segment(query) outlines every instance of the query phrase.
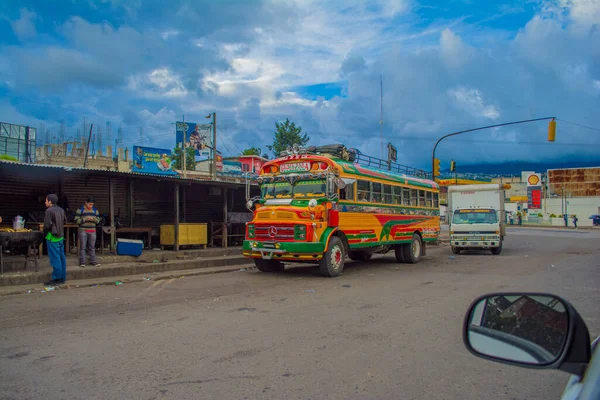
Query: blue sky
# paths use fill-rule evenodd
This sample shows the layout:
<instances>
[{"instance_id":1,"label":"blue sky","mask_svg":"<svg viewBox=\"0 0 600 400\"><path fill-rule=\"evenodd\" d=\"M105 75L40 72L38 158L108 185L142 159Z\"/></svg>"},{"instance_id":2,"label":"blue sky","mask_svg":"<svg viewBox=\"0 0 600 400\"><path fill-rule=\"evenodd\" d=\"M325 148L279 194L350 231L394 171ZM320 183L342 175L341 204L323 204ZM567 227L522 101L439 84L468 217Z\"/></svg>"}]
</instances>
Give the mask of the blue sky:
<instances>
[{"instance_id":1,"label":"blue sky","mask_svg":"<svg viewBox=\"0 0 600 400\"><path fill-rule=\"evenodd\" d=\"M450 139L439 146L438 155L446 164L452 158L461 163L520 161L599 160L600 133L564 121L600 128L600 0L527 0L508 2L464 0L432 1L401 0L345 1L293 0L148 1L138 0L10 0L0 3L0 120L48 129L50 138L57 136L63 120L68 136L75 136L83 118L103 128L106 145L106 122L111 122L113 140L120 125L126 146L138 144L169 148L174 146L174 122L185 114L186 120L204 123L207 113L217 112L218 149L231 156L252 145L265 149L272 141L275 122L289 118L304 128L314 145L341 142L375 156L380 156L380 76L383 80L383 140L397 145L399 162L426 168L435 139L448 132L515 120L549 116L559 117L557 143L546 143L546 122L484 131Z\"/></svg>"}]
</instances>

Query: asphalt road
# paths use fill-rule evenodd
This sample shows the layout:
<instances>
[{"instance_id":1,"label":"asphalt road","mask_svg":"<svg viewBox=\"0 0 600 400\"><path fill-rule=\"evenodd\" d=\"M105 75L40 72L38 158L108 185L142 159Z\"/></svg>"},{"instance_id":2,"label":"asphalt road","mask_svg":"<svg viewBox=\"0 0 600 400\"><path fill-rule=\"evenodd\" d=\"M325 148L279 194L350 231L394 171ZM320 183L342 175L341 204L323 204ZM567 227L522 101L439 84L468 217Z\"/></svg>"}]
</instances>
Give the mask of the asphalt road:
<instances>
[{"instance_id":1,"label":"asphalt road","mask_svg":"<svg viewBox=\"0 0 600 400\"><path fill-rule=\"evenodd\" d=\"M315 268L297 267L277 276L252 271L112 286L0 297L0 399L397 399L558 399L569 376L561 372L528 370L493 363L471 356L463 347L460 330L464 313L475 296L494 291L544 291L564 296L581 312L593 336L600 335L598 314L600 274L597 263L600 247L597 232L544 231L523 228L510 230L501 256L480 253L452 256L449 247L431 248L425 261L418 265L396 264L391 254L367 263L349 263L343 276L335 279L321 278Z\"/></svg>"}]
</instances>

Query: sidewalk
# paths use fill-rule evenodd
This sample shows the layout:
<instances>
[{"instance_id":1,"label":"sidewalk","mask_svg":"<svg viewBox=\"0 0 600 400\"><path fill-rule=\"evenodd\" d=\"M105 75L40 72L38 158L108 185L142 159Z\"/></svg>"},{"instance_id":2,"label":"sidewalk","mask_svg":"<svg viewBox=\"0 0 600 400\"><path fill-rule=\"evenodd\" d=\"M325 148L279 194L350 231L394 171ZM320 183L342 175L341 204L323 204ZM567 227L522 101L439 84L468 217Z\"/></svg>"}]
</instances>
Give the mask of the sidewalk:
<instances>
[{"instance_id":1,"label":"sidewalk","mask_svg":"<svg viewBox=\"0 0 600 400\"><path fill-rule=\"evenodd\" d=\"M168 279L176 279L194 276L253 270L255 267L253 263L248 264L248 260L246 259L246 264L242 264L231 266L210 267L188 270L175 270L166 272L154 273L148 273L137 275L132 275L105 277L89 279L68 280L65 284L54 288L46 288L39 283L4 286L0 286L0 297L15 294L46 292L87 287L93 287L107 285L122 285L120 284L148 281L158 281Z\"/></svg>"},{"instance_id":2,"label":"sidewalk","mask_svg":"<svg viewBox=\"0 0 600 400\"><path fill-rule=\"evenodd\" d=\"M248 259L243 257L241 247L232 247L225 249L220 248L200 250L175 251L146 251L139 257L118 256L112 255L98 256L98 261L102 264L99 268L90 266L80 269L77 257L69 256L67 260L67 281L72 281L113 277L119 277L154 273L223 267L233 267L249 263ZM28 268L23 270L25 257L23 256L11 262L20 264L20 270L7 272L0 276L0 287L7 286L37 284L50 280L52 270L46 255L40 259L38 272L34 272L33 263L29 263Z\"/></svg>"}]
</instances>

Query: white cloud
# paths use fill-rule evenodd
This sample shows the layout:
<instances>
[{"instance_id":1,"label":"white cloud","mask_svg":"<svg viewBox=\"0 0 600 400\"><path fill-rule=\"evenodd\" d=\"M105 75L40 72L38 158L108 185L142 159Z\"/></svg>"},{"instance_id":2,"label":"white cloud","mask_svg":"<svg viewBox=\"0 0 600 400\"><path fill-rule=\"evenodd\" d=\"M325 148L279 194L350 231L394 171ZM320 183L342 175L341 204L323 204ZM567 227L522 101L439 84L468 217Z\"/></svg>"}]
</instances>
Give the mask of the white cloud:
<instances>
[{"instance_id":1,"label":"white cloud","mask_svg":"<svg viewBox=\"0 0 600 400\"><path fill-rule=\"evenodd\" d=\"M182 97L187 95L188 93L179 77L168 68L163 67L155 69L148 73L144 74L140 74L129 77L128 82L128 88L136 93L140 97L154 98L167 97Z\"/></svg>"},{"instance_id":2,"label":"white cloud","mask_svg":"<svg viewBox=\"0 0 600 400\"><path fill-rule=\"evenodd\" d=\"M38 18L37 14L34 12L24 8L19 10L20 14L20 18L18 20L11 22L11 26L16 36L21 40L25 40L34 37L37 33L34 21Z\"/></svg>"},{"instance_id":3,"label":"white cloud","mask_svg":"<svg viewBox=\"0 0 600 400\"><path fill-rule=\"evenodd\" d=\"M498 119L500 115L499 109L494 105L486 104L480 91L477 89L462 87L457 87L448 91L448 93L455 102L458 107L463 109L475 117L482 117L494 120Z\"/></svg>"},{"instance_id":4,"label":"white cloud","mask_svg":"<svg viewBox=\"0 0 600 400\"><path fill-rule=\"evenodd\" d=\"M470 47L463 43L460 37L448 28L441 32L440 43L441 56L446 65L452 68L458 68L468 62L471 55L472 55L473 51Z\"/></svg>"}]
</instances>

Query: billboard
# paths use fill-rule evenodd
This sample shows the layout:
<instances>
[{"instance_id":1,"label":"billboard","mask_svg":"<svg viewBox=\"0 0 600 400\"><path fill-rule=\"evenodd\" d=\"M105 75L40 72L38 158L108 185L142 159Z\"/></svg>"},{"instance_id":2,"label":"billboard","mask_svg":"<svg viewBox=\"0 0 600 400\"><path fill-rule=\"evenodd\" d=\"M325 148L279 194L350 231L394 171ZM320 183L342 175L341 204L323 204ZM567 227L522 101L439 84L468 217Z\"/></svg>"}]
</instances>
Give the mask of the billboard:
<instances>
[{"instance_id":1,"label":"billboard","mask_svg":"<svg viewBox=\"0 0 600 400\"><path fill-rule=\"evenodd\" d=\"M587 168L579 168L551 169L547 171L548 181L548 189L551 197L565 196L572 197L589 197L600 196L600 167L591 167Z\"/></svg>"},{"instance_id":2,"label":"billboard","mask_svg":"<svg viewBox=\"0 0 600 400\"><path fill-rule=\"evenodd\" d=\"M177 172L173 170L172 165L173 163L171 155L171 150L166 149L148 148L150 147L133 146L133 159L132 172L165 175L177 175Z\"/></svg>"},{"instance_id":3,"label":"billboard","mask_svg":"<svg viewBox=\"0 0 600 400\"><path fill-rule=\"evenodd\" d=\"M36 129L31 127L0 122L0 155L5 155L13 158L19 161L29 163L34 163L36 160Z\"/></svg>"},{"instance_id":4,"label":"billboard","mask_svg":"<svg viewBox=\"0 0 600 400\"><path fill-rule=\"evenodd\" d=\"M176 135L177 147L185 140L185 147L192 147L197 150L195 151L199 161L208 159L212 159L212 151L213 147L212 138L212 124L200 124L189 122L176 122Z\"/></svg>"},{"instance_id":5,"label":"billboard","mask_svg":"<svg viewBox=\"0 0 600 400\"><path fill-rule=\"evenodd\" d=\"M222 174L224 175L235 176L242 176L242 163L238 161L224 160L222 162L223 169L222 170Z\"/></svg>"}]
</instances>

